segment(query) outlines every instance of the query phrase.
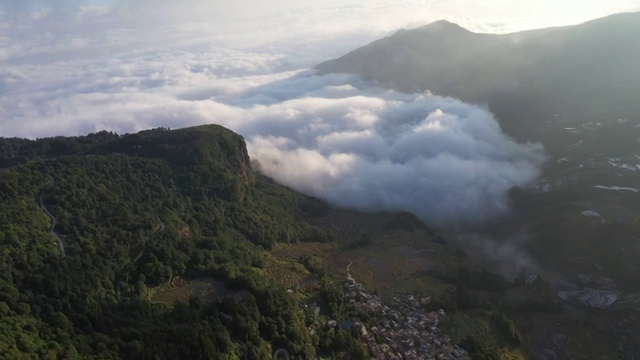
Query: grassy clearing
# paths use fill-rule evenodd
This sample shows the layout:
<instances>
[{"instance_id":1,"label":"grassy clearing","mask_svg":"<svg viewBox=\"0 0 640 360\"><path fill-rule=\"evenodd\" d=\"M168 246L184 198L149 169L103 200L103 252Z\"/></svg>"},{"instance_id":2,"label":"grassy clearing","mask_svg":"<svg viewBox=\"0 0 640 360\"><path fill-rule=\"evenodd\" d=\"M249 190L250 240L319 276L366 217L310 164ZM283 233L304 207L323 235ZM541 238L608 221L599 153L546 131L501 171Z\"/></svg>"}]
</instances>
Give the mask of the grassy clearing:
<instances>
[{"instance_id":1,"label":"grassy clearing","mask_svg":"<svg viewBox=\"0 0 640 360\"><path fill-rule=\"evenodd\" d=\"M328 274L344 279L347 274L347 267L350 263L350 274L371 290L378 290L383 297L409 293L422 294L435 294L445 290L447 286L441 281L427 274L436 270L463 267L482 269L472 258L455 255L456 246L443 243L434 232L418 223L408 215L382 214L361 214L343 210L336 210L321 218L316 220L317 224L334 230L339 236L338 242L333 244L315 243L281 244L267 254L267 268L265 272L270 279L289 288L302 285L303 280L310 274L298 262L299 258L306 255L314 256L320 260ZM366 245L358 246L350 245L365 235L369 240Z\"/></svg>"},{"instance_id":2,"label":"grassy clearing","mask_svg":"<svg viewBox=\"0 0 640 360\"><path fill-rule=\"evenodd\" d=\"M154 288L149 290L151 294L151 301L171 305L177 302L188 304L190 297L195 296L206 302L212 301L221 296L232 295L236 293L227 289L221 282L217 281L211 277L205 277L193 279L186 279L177 277L172 280L170 284Z\"/></svg>"},{"instance_id":3,"label":"grassy clearing","mask_svg":"<svg viewBox=\"0 0 640 360\"><path fill-rule=\"evenodd\" d=\"M153 296L151 301L165 304L170 305L177 303L187 304L190 298L190 296L185 288L174 288L169 290L158 293Z\"/></svg>"}]
</instances>

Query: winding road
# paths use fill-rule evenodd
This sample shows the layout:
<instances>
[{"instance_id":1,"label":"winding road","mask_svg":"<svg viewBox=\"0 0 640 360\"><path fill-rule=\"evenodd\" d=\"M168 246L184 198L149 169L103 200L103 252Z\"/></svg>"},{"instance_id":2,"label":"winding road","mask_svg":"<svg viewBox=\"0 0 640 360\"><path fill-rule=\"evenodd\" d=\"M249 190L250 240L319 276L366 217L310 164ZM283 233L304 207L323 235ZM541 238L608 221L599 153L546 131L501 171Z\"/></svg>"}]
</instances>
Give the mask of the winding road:
<instances>
[{"instance_id":1,"label":"winding road","mask_svg":"<svg viewBox=\"0 0 640 360\"><path fill-rule=\"evenodd\" d=\"M44 194L42 192L39 199L40 200L40 204L42 208L45 212L51 219L52 220L52 224L50 229L50 233L54 236L57 241L61 251L62 257L66 257L65 247L63 242L60 236L54 231L55 227L57 224L57 220L46 207L44 204L43 198Z\"/></svg>"},{"instance_id":2,"label":"winding road","mask_svg":"<svg viewBox=\"0 0 640 360\"><path fill-rule=\"evenodd\" d=\"M280 349L279 349L274 352L273 359L276 360L279 358L283 358L287 360L289 360L290 359L289 354L287 350L282 348Z\"/></svg>"},{"instance_id":3,"label":"winding road","mask_svg":"<svg viewBox=\"0 0 640 360\"><path fill-rule=\"evenodd\" d=\"M354 262L350 262L347 267L346 269L347 271L347 279L350 281L355 282L355 279L351 276L350 271L350 267L353 263Z\"/></svg>"}]
</instances>

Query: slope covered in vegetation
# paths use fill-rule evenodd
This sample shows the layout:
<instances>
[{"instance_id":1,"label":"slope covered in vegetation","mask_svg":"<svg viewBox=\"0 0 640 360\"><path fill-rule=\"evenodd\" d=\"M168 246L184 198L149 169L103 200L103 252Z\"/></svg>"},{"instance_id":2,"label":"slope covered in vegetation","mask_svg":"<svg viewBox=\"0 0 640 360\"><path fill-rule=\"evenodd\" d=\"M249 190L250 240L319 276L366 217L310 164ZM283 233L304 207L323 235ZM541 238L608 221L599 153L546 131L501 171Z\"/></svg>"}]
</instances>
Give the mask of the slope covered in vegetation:
<instances>
[{"instance_id":1,"label":"slope covered in vegetation","mask_svg":"<svg viewBox=\"0 0 640 360\"><path fill-rule=\"evenodd\" d=\"M294 356L306 358L314 354L313 340L307 328L304 310L282 289L273 285L260 273L265 264L263 253L277 242L328 241L333 234L309 224L305 219L315 212L321 212L326 206L316 200L305 197L251 172L243 138L217 125L173 131L158 129L122 136L105 132L77 138L53 138L34 141L19 139L0 139L0 242L2 246L0 253L0 352L11 358L157 358L237 358L246 354L251 358L268 358L276 348L287 348ZM194 297L188 305L165 306L148 301L148 289L179 277L212 276L222 281L233 296L220 296L216 302L204 303ZM64 242L66 253L64 258L50 229L52 220L39 203L41 195L43 203L57 221L54 231Z\"/></svg>"},{"instance_id":2,"label":"slope covered in vegetation","mask_svg":"<svg viewBox=\"0 0 640 360\"><path fill-rule=\"evenodd\" d=\"M448 330L456 342L470 347L473 357L494 358L502 353L519 354L518 346L502 340L503 329L493 318L481 317L495 306L501 294L516 286L486 272L482 267L411 214L365 214L335 209L318 200L301 195L251 171L244 141L239 135L216 125L175 130L157 129L121 136L106 131L82 137L62 137L35 140L0 139L0 315L0 352L9 358L88 359L138 358L143 359L266 359L283 347L295 358L370 358L358 330L327 326L333 319L340 323L360 319L370 327L380 323L379 315L363 312L346 300L342 286L347 265L353 261L352 274L387 300L399 292L432 297L428 310L445 309L453 314ZM489 324L481 334L475 324Z\"/></svg>"}]
</instances>

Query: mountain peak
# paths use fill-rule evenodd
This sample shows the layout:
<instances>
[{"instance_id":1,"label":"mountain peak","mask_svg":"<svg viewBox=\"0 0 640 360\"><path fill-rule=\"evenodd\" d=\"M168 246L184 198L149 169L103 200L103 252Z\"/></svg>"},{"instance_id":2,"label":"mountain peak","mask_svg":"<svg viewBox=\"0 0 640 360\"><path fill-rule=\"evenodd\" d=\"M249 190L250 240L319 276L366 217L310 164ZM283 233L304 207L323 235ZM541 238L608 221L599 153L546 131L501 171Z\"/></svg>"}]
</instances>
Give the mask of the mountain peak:
<instances>
[{"instance_id":1,"label":"mountain peak","mask_svg":"<svg viewBox=\"0 0 640 360\"><path fill-rule=\"evenodd\" d=\"M437 31L454 31L471 32L466 29L455 23L442 19L444 20L439 20L431 23L422 27L422 29L426 30Z\"/></svg>"},{"instance_id":2,"label":"mountain peak","mask_svg":"<svg viewBox=\"0 0 640 360\"><path fill-rule=\"evenodd\" d=\"M453 26L458 27L458 25L454 23L444 19L443 19L432 22L426 26Z\"/></svg>"},{"instance_id":3,"label":"mountain peak","mask_svg":"<svg viewBox=\"0 0 640 360\"><path fill-rule=\"evenodd\" d=\"M423 34L427 33L439 35L458 34L472 34L472 32L466 29L455 23L442 19L422 26L415 29L410 30L404 29L399 30L396 34L398 35L405 34L403 35Z\"/></svg>"},{"instance_id":4,"label":"mountain peak","mask_svg":"<svg viewBox=\"0 0 640 360\"><path fill-rule=\"evenodd\" d=\"M488 104L492 112L504 121L500 124L513 136L529 141L531 132L524 127L534 125L538 119L562 112L571 115L571 119L597 119L603 115L602 104L606 103L620 117L634 117L640 109L630 89L635 89L640 81L640 73L636 64L640 63L640 52L635 45L640 34L640 13L625 13L591 21L580 25L541 29L502 35L474 33L446 20L440 20L419 28L402 32L353 51L338 59L322 63L318 66L319 74L334 73L356 73L367 79L403 91L411 92L428 90L440 95L460 98L464 101ZM542 106L523 100L535 95ZM575 88L589 88L589 93L574 92ZM517 105L514 99L520 99Z\"/></svg>"}]
</instances>

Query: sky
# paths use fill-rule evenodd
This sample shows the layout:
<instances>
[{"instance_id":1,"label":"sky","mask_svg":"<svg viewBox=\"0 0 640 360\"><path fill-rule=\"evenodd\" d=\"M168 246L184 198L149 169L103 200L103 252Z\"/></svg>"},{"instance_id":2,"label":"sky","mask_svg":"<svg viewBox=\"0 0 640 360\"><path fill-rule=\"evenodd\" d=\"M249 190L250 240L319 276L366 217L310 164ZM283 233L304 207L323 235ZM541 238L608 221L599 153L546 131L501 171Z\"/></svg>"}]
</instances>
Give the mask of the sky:
<instances>
[{"instance_id":1,"label":"sky","mask_svg":"<svg viewBox=\"0 0 640 360\"><path fill-rule=\"evenodd\" d=\"M477 32L501 33L534 28L574 24L617 12L640 10L637 0L587 1L552 1L384 0L360 1L346 0L304 1L282 0L238 0L231 2L195 0L176 1L162 0L52 0L46 1L0 0L0 136L34 138L62 135L82 135L102 130L128 133L159 126L174 128L211 123L223 125L245 136L251 157L259 162L261 171L286 185L341 206L367 210L411 210L433 226L454 226L485 222L508 211L507 191L513 186L525 186L535 180L545 156L539 144L519 144L503 134L493 115L481 107L430 94L402 94L372 86L353 75L314 76L312 66L404 28L413 28L444 18Z\"/></svg>"}]
</instances>

